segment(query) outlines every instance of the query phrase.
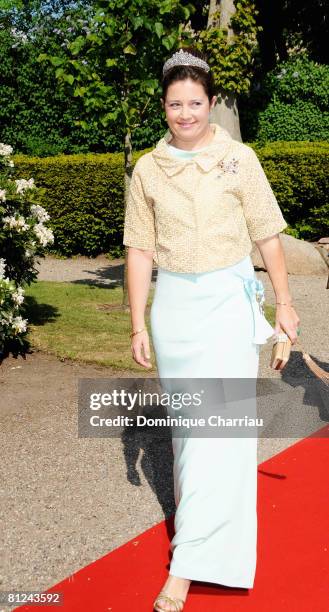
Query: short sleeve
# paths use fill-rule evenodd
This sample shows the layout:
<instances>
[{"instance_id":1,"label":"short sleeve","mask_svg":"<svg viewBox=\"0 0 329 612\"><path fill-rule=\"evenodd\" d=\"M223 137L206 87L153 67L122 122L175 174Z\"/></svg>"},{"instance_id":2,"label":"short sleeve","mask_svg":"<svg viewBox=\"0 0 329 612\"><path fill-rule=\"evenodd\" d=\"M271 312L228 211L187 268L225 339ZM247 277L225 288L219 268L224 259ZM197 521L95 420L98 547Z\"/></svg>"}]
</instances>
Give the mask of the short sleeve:
<instances>
[{"instance_id":1,"label":"short sleeve","mask_svg":"<svg viewBox=\"0 0 329 612\"><path fill-rule=\"evenodd\" d=\"M255 152L248 146L248 151L246 156L243 161L243 169L241 173L241 184L240 184L242 204L250 238L253 241L261 240L276 234L280 232L288 226L284 218L268 180Z\"/></svg>"},{"instance_id":2,"label":"short sleeve","mask_svg":"<svg viewBox=\"0 0 329 612\"><path fill-rule=\"evenodd\" d=\"M131 179L129 191L127 199L127 205L125 214L123 244L127 246L138 248L145 250L155 250L155 227L154 210L151 202L145 195L142 183L142 179L138 162L137 162L134 168Z\"/></svg>"}]
</instances>

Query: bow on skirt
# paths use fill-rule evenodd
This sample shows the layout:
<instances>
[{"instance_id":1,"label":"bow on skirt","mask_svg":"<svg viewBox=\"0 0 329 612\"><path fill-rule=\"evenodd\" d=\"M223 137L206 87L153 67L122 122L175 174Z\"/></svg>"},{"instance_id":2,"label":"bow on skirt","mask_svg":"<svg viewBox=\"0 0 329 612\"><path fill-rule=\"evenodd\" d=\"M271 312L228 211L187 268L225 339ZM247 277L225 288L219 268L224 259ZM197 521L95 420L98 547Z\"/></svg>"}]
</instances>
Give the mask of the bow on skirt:
<instances>
[{"instance_id":1,"label":"bow on skirt","mask_svg":"<svg viewBox=\"0 0 329 612\"><path fill-rule=\"evenodd\" d=\"M258 344L265 344L270 337L274 335L274 330L265 317L263 305L265 301L264 288L262 281L254 278L243 279L245 289L250 301L253 313L254 325L253 343Z\"/></svg>"}]
</instances>

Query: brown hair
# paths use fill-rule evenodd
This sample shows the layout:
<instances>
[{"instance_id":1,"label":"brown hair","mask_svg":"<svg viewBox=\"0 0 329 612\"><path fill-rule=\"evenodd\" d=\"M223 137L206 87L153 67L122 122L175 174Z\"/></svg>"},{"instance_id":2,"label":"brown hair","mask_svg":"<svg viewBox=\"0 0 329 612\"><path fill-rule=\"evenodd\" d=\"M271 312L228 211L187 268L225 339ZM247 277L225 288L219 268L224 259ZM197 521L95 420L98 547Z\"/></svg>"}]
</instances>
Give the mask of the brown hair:
<instances>
[{"instance_id":1,"label":"brown hair","mask_svg":"<svg viewBox=\"0 0 329 612\"><path fill-rule=\"evenodd\" d=\"M210 69L208 72L196 66L183 65L179 65L171 68L165 75L162 80L162 97L165 102L168 88L173 82L189 79L201 83L210 102L213 96L216 95L213 76ZM187 47L183 50L197 57L202 59L207 62L207 58L204 54L194 47Z\"/></svg>"}]
</instances>

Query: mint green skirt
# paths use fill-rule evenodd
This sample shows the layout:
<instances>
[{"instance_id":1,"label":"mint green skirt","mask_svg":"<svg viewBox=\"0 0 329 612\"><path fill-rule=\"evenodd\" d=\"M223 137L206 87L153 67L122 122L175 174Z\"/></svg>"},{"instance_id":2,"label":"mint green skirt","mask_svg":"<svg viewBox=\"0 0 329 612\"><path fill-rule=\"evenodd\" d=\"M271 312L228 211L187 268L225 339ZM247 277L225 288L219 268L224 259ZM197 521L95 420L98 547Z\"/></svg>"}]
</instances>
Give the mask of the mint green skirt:
<instances>
[{"instance_id":1,"label":"mint green skirt","mask_svg":"<svg viewBox=\"0 0 329 612\"><path fill-rule=\"evenodd\" d=\"M183 436L172 438L174 460L175 534L171 542L172 555L170 573L175 576L234 587L253 588L256 567L257 527L257 437L216 438ZM259 361L259 345L267 342L275 331L265 318L261 308L265 289L257 279L249 255L235 265L200 274L178 273L159 268L151 311L151 332L160 379L225 378L257 378Z\"/></svg>"}]
</instances>

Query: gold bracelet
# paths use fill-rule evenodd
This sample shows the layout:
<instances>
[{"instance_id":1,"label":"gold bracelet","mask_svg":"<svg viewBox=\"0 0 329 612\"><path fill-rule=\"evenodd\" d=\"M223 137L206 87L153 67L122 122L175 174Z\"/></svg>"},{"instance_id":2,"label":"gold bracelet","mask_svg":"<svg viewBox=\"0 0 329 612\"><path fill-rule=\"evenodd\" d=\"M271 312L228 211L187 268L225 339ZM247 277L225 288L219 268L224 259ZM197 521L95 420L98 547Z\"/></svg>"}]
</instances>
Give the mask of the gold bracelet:
<instances>
[{"instance_id":1,"label":"gold bracelet","mask_svg":"<svg viewBox=\"0 0 329 612\"><path fill-rule=\"evenodd\" d=\"M130 336L131 338L137 334L145 330L145 328L140 328L142 329L137 330L134 332L130 333Z\"/></svg>"}]
</instances>

